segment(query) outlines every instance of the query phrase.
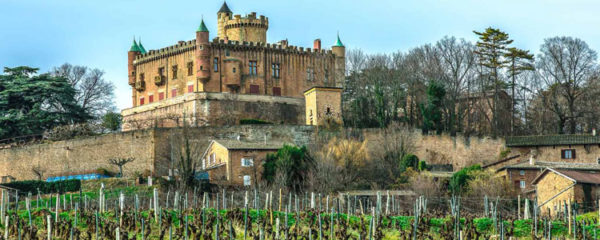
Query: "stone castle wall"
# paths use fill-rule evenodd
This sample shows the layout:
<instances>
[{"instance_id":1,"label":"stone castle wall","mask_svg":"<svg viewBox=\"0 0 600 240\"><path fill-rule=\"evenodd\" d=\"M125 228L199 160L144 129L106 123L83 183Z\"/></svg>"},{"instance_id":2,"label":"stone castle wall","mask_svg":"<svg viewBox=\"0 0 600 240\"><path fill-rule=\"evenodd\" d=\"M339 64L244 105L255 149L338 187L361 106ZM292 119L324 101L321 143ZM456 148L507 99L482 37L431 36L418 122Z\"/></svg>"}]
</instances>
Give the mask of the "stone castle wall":
<instances>
[{"instance_id":1,"label":"stone castle wall","mask_svg":"<svg viewBox=\"0 0 600 240\"><path fill-rule=\"evenodd\" d=\"M238 124L240 119L259 119L278 124L303 124L304 120L305 103L304 99L298 98L240 94L216 93L190 93L163 101L123 110L123 131L127 131L139 129L183 126L184 119L191 126L217 126Z\"/></svg>"},{"instance_id":2,"label":"stone castle wall","mask_svg":"<svg viewBox=\"0 0 600 240\"><path fill-rule=\"evenodd\" d=\"M31 169L38 166L45 172L44 177L48 176L91 171L103 168L116 173L118 168L108 163L108 158L119 157L135 157L134 161L124 166L124 176L128 177L138 173L151 172L158 176L167 176L170 165L169 158L174 151L171 144L181 129L175 128L167 129L152 129L108 134L100 136L74 139L70 140L0 149L0 176L11 176L19 180L26 180L37 179ZM202 154L212 139L234 139L238 137L251 141L274 140L280 140L294 143L300 145L307 145L313 137L313 127L309 126L275 125L237 125L239 126L207 127L189 128L195 153Z\"/></svg>"}]
</instances>

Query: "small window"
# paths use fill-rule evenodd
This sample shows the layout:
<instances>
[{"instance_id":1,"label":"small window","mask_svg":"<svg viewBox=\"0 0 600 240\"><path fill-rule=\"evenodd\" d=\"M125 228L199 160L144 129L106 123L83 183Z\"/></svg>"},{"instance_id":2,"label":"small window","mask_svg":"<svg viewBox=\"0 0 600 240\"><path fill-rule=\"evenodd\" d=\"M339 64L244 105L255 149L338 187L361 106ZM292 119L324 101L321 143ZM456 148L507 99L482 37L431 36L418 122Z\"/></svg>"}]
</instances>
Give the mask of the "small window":
<instances>
[{"instance_id":1,"label":"small window","mask_svg":"<svg viewBox=\"0 0 600 240\"><path fill-rule=\"evenodd\" d=\"M331 115L331 109L332 108L328 107L326 109L326 115Z\"/></svg>"},{"instance_id":2,"label":"small window","mask_svg":"<svg viewBox=\"0 0 600 240\"><path fill-rule=\"evenodd\" d=\"M250 186L251 184L251 176L249 175L245 175L243 176L244 186Z\"/></svg>"},{"instance_id":3,"label":"small window","mask_svg":"<svg viewBox=\"0 0 600 240\"><path fill-rule=\"evenodd\" d=\"M214 72L218 72L219 66L218 62L218 58L214 58L213 62L213 66Z\"/></svg>"},{"instance_id":4,"label":"small window","mask_svg":"<svg viewBox=\"0 0 600 240\"><path fill-rule=\"evenodd\" d=\"M272 69L271 76L274 78L279 78L280 76L280 64L278 63L274 63L274 65L273 63L271 67Z\"/></svg>"},{"instance_id":5,"label":"small window","mask_svg":"<svg viewBox=\"0 0 600 240\"><path fill-rule=\"evenodd\" d=\"M178 70L178 66L177 65L173 65L175 66L172 66L172 77L173 75L172 79L177 79Z\"/></svg>"},{"instance_id":6,"label":"small window","mask_svg":"<svg viewBox=\"0 0 600 240\"><path fill-rule=\"evenodd\" d=\"M259 85L255 85L251 84L250 87L250 94L259 94Z\"/></svg>"},{"instance_id":7,"label":"small window","mask_svg":"<svg viewBox=\"0 0 600 240\"><path fill-rule=\"evenodd\" d=\"M324 72L324 82L327 83L329 82L329 73L328 69L325 69Z\"/></svg>"},{"instance_id":8,"label":"small window","mask_svg":"<svg viewBox=\"0 0 600 240\"><path fill-rule=\"evenodd\" d=\"M565 149L561 150L561 158L564 159L575 159L576 157L576 153L575 149Z\"/></svg>"},{"instance_id":9,"label":"small window","mask_svg":"<svg viewBox=\"0 0 600 240\"><path fill-rule=\"evenodd\" d=\"M145 76L144 73L140 73L140 81L144 81L145 80Z\"/></svg>"},{"instance_id":10,"label":"small window","mask_svg":"<svg viewBox=\"0 0 600 240\"><path fill-rule=\"evenodd\" d=\"M211 156L211 164L217 163L216 162L216 153L212 153Z\"/></svg>"},{"instance_id":11,"label":"small window","mask_svg":"<svg viewBox=\"0 0 600 240\"><path fill-rule=\"evenodd\" d=\"M176 97L177 95L177 89L172 89L171 93L171 97Z\"/></svg>"},{"instance_id":12,"label":"small window","mask_svg":"<svg viewBox=\"0 0 600 240\"><path fill-rule=\"evenodd\" d=\"M141 97L139 101L140 103L140 105L144 105L144 97Z\"/></svg>"},{"instance_id":13,"label":"small window","mask_svg":"<svg viewBox=\"0 0 600 240\"><path fill-rule=\"evenodd\" d=\"M249 75L257 75L257 61L249 61Z\"/></svg>"},{"instance_id":14,"label":"small window","mask_svg":"<svg viewBox=\"0 0 600 240\"><path fill-rule=\"evenodd\" d=\"M153 95L149 95L149 101L147 102L152 103L154 100L154 96Z\"/></svg>"},{"instance_id":15,"label":"small window","mask_svg":"<svg viewBox=\"0 0 600 240\"><path fill-rule=\"evenodd\" d=\"M521 189L524 189L526 186L526 184L524 180L521 180L519 183Z\"/></svg>"},{"instance_id":16,"label":"small window","mask_svg":"<svg viewBox=\"0 0 600 240\"><path fill-rule=\"evenodd\" d=\"M245 167L249 167L253 166L253 158L242 158L241 161L241 166Z\"/></svg>"},{"instance_id":17,"label":"small window","mask_svg":"<svg viewBox=\"0 0 600 240\"><path fill-rule=\"evenodd\" d=\"M158 95L158 99L159 101L164 99L164 92L159 92Z\"/></svg>"},{"instance_id":18,"label":"small window","mask_svg":"<svg viewBox=\"0 0 600 240\"><path fill-rule=\"evenodd\" d=\"M191 84L189 85L188 86L188 93L190 93L194 92L194 86L195 85Z\"/></svg>"},{"instance_id":19,"label":"small window","mask_svg":"<svg viewBox=\"0 0 600 240\"><path fill-rule=\"evenodd\" d=\"M236 69L235 66L232 70L233 73L236 73Z\"/></svg>"},{"instance_id":20,"label":"small window","mask_svg":"<svg viewBox=\"0 0 600 240\"><path fill-rule=\"evenodd\" d=\"M525 175L525 171L524 170L520 170L519 173L520 176L524 176Z\"/></svg>"},{"instance_id":21,"label":"small window","mask_svg":"<svg viewBox=\"0 0 600 240\"><path fill-rule=\"evenodd\" d=\"M193 62L188 62L187 65L188 76L192 76L193 74Z\"/></svg>"},{"instance_id":22,"label":"small window","mask_svg":"<svg viewBox=\"0 0 600 240\"><path fill-rule=\"evenodd\" d=\"M307 76L306 74L307 81L313 81L314 79L314 70L311 68L307 68L307 72L306 70Z\"/></svg>"},{"instance_id":23,"label":"small window","mask_svg":"<svg viewBox=\"0 0 600 240\"><path fill-rule=\"evenodd\" d=\"M230 52L229 49L226 49L225 51L225 55L228 56L230 56Z\"/></svg>"},{"instance_id":24,"label":"small window","mask_svg":"<svg viewBox=\"0 0 600 240\"><path fill-rule=\"evenodd\" d=\"M158 70L158 75L162 77L165 75L164 72L164 67L160 67Z\"/></svg>"}]
</instances>

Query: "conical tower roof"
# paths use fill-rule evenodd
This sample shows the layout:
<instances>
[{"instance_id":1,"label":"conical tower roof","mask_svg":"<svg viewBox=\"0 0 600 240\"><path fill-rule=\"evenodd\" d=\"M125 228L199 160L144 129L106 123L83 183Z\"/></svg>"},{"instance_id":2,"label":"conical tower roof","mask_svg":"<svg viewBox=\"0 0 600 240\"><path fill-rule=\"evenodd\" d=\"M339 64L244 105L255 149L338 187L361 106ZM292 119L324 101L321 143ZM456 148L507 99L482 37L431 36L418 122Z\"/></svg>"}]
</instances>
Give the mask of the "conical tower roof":
<instances>
[{"instance_id":1,"label":"conical tower roof","mask_svg":"<svg viewBox=\"0 0 600 240\"><path fill-rule=\"evenodd\" d=\"M219 11L217 12L220 13L222 12L227 13L232 13L232 12L229 8L226 2L224 0L224 2Z\"/></svg>"},{"instance_id":2,"label":"conical tower roof","mask_svg":"<svg viewBox=\"0 0 600 240\"><path fill-rule=\"evenodd\" d=\"M338 32L337 36L337 40L334 46L340 47L344 47L344 46L340 39L339 34Z\"/></svg>"},{"instance_id":3,"label":"conical tower roof","mask_svg":"<svg viewBox=\"0 0 600 240\"><path fill-rule=\"evenodd\" d=\"M145 54L147 52L143 45L142 44L141 39L140 37L138 46L141 53L141 54Z\"/></svg>"},{"instance_id":4,"label":"conical tower roof","mask_svg":"<svg viewBox=\"0 0 600 240\"><path fill-rule=\"evenodd\" d=\"M131 47L129 51L134 52L141 52L140 48L136 41L135 40L134 38L133 41L133 42Z\"/></svg>"},{"instance_id":5,"label":"conical tower roof","mask_svg":"<svg viewBox=\"0 0 600 240\"><path fill-rule=\"evenodd\" d=\"M197 30L197 32L209 32L209 31L206 26L203 20L203 18L201 22L201 23Z\"/></svg>"}]
</instances>

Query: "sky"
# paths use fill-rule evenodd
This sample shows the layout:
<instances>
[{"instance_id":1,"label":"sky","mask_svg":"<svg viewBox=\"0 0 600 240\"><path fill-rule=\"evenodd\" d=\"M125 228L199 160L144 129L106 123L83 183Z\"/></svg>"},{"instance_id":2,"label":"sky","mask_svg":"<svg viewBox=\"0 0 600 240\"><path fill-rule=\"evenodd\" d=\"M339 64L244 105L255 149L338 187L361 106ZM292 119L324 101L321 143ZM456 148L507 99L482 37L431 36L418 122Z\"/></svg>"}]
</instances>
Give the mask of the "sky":
<instances>
[{"instance_id":1,"label":"sky","mask_svg":"<svg viewBox=\"0 0 600 240\"><path fill-rule=\"evenodd\" d=\"M268 43L286 39L293 45L311 48L313 39L320 38L327 49L334 44L337 31L347 49L361 49L368 53L389 53L397 51L407 51L414 47L435 42L445 36L453 36L475 42L477 39L472 30L480 31L490 26L508 32L514 41L514 46L537 52L545 38L557 36L572 36L586 41L592 49L600 50L600 1L594 0L405 0L348 0L344 1L322 0L227 0L228 5L234 13L244 15L254 11L269 18ZM175 44L180 40L193 40L200 21L204 19L210 31L210 39L216 36L216 14L222 4L223 0L47 0L0 0L0 67L30 66L40 68L40 72L45 72L64 63L87 66L105 71L105 78L115 84L115 102L118 109L131 107L130 87L127 83L127 51L131 45L133 37L141 38L144 46L147 50L160 48Z\"/></svg>"}]
</instances>

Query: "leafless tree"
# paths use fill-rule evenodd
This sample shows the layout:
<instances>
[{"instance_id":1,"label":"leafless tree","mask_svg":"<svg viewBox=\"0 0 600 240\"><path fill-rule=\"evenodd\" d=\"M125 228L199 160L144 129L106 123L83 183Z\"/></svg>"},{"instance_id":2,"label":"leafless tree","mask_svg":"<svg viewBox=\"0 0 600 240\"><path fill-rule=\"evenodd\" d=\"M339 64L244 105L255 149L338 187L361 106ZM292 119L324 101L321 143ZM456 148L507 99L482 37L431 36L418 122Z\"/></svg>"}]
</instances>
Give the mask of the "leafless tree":
<instances>
[{"instance_id":1,"label":"leafless tree","mask_svg":"<svg viewBox=\"0 0 600 240\"><path fill-rule=\"evenodd\" d=\"M585 42L580 39L569 37L555 37L546 39L541 47L540 53L537 58L537 73L539 78L545 83L546 93L539 95L543 98L544 106L553 113L558 121L557 129L559 133L567 132L571 134L582 131L580 122L589 111L583 107L582 101L589 92L587 87L597 70L597 53L588 46Z\"/></svg>"},{"instance_id":2,"label":"leafless tree","mask_svg":"<svg viewBox=\"0 0 600 240\"><path fill-rule=\"evenodd\" d=\"M66 63L58 67L53 68L50 72L53 76L65 77L76 90L76 94L75 98L79 105L85 109L87 113L91 114L92 116L99 117L109 111L114 109L114 86L111 82L104 79L104 71L97 69L93 69L83 66L72 65L68 63Z\"/></svg>"},{"instance_id":3,"label":"leafless tree","mask_svg":"<svg viewBox=\"0 0 600 240\"><path fill-rule=\"evenodd\" d=\"M36 176L39 182L40 181L43 179L43 176L46 171L42 168L39 166L33 166L31 170Z\"/></svg>"},{"instance_id":4,"label":"leafless tree","mask_svg":"<svg viewBox=\"0 0 600 240\"><path fill-rule=\"evenodd\" d=\"M123 166L130 162L132 162L136 159L134 157L131 157L127 158L112 158L108 160L109 163L118 167L119 169L119 177L122 177L123 175Z\"/></svg>"}]
</instances>

